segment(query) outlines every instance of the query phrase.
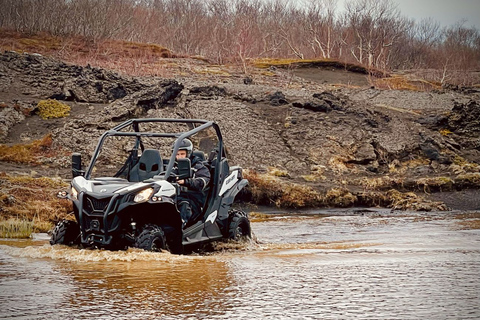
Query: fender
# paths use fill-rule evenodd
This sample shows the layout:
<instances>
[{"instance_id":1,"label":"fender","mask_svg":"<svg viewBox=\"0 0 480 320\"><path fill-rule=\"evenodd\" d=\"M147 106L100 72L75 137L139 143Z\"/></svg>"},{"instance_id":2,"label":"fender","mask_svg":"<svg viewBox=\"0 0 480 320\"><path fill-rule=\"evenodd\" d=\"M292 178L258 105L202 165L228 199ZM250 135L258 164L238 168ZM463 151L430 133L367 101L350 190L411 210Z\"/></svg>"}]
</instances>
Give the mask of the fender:
<instances>
[{"instance_id":1,"label":"fender","mask_svg":"<svg viewBox=\"0 0 480 320\"><path fill-rule=\"evenodd\" d=\"M221 204L219 208L219 216L222 220L229 216L228 215L228 210L233 203L237 194L249 183L247 179L243 179L239 181L224 194L221 201Z\"/></svg>"},{"instance_id":2,"label":"fender","mask_svg":"<svg viewBox=\"0 0 480 320\"><path fill-rule=\"evenodd\" d=\"M248 185L248 183L249 183L247 179L243 179L238 182L224 194L223 199L230 198L230 197L235 198L235 197L244 187ZM221 202L224 203L224 201Z\"/></svg>"}]
</instances>

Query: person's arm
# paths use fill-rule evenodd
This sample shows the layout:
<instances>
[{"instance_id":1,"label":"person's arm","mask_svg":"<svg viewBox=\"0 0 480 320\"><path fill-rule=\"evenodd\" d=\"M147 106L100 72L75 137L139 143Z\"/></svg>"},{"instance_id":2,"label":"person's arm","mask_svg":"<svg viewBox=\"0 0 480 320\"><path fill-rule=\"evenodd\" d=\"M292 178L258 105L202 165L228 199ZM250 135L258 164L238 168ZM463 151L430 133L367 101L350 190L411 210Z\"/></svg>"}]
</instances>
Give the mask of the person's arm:
<instances>
[{"instance_id":1,"label":"person's arm","mask_svg":"<svg viewBox=\"0 0 480 320\"><path fill-rule=\"evenodd\" d=\"M210 179L210 173L208 169L208 168L203 165L199 165L196 169L192 178L189 178L185 179L184 184L188 189L197 191L201 191L205 190L208 186Z\"/></svg>"}]
</instances>

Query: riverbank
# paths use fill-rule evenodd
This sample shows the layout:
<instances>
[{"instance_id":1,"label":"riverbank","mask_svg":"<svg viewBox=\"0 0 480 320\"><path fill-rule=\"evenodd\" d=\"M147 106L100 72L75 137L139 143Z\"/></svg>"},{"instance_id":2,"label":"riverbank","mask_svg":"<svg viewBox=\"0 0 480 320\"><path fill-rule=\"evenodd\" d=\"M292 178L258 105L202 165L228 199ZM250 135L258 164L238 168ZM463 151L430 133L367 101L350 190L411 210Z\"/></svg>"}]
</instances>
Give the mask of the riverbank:
<instances>
[{"instance_id":1,"label":"riverbank","mask_svg":"<svg viewBox=\"0 0 480 320\"><path fill-rule=\"evenodd\" d=\"M253 205L267 205L284 208L327 207L385 207L395 210L419 210L480 209L480 122L480 91L477 87L435 86L403 88L397 90L377 88L368 75L345 70L296 65L291 67L249 65L247 75L243 67L214 65L200 59L158 57L157 62L166 65L163 76L133 76L90 65L69 64L54 58L37 54L2 52L0 56L0 153L1 220L13 218L31 221L33 216L30 212L40 212L45 208L47 220L53 222L68 214L68 206L42 200L51 198L42 192L56 193L60 187L65 188L71 176L69 167L71 152L79 152L88 158L101 134L121 121L132 117L187 118L202 118L216 121L222 129L231 163L243 167L251 185L242 198ZM58 118L42 118L38 108L39 102L53 99L69 107L69 112ZM38 190L34 187L43 178L64 183L49 189ZM15 185L15 179L30 179L30 185ZM27 198L17 190L26 190Z\"/></svg>"}]
</instances>

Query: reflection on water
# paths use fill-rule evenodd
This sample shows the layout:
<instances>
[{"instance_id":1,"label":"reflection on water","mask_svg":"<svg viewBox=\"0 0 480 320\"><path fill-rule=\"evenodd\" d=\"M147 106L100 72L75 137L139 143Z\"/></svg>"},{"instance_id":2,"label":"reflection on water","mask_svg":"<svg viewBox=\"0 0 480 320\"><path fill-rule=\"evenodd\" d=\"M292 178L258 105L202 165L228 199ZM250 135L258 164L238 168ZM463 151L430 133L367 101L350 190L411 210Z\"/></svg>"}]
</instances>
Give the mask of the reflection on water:
<instances>
[{"instance_id":1,"label":"reflection on water","mask_svg":"<svg viewBox=\"0 0 480 320\"><path fill-rule=\"evenodd\" d=\"M314 213L270 215L252 224L258 243L220 244L215 252L204 255L177 256L166 253L152 253L131 249L127 251L82 250L60 246L51 247L44 236L40 235L30 241L0 240L0 318L15 319L287 319L480 319L480 230L475 227L480 219L479 212L458 213L390 214L378 211L361 215L349 215L347 211L333 216Z\"/></svg>"}]
</instances>

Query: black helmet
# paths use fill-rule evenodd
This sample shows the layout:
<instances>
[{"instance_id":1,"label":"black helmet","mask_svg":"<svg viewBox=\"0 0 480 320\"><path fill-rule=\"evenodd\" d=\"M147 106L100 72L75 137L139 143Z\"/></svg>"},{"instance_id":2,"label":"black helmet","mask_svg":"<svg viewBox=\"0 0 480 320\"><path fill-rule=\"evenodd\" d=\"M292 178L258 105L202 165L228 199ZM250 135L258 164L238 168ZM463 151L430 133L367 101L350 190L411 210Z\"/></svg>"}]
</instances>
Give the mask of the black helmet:
<instances>
[{"instance_id":1,"label":"black helmet","mask_svg":"<svg viewBox=\"0 0 480 320\"><path fill-rule=\"evenodd\" d=\"M192 142L188 139L184 139L181 143L178 150L186 150L187 152L187 157L191 157L189 156L191 155L193 150L193 146Z\"/></svg>"}]
</instances>

